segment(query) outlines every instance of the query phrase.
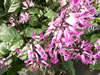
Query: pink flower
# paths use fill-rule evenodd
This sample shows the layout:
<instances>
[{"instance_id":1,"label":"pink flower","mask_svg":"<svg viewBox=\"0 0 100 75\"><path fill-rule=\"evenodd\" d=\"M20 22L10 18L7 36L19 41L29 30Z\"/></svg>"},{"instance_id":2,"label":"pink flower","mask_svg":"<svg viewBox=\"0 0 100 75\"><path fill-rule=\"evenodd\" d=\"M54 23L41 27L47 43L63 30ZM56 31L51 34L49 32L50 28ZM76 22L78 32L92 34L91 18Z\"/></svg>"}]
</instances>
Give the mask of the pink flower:
<instances>
[{"instance_id":1,"label":"pink flower","mask_svg":"<svg viewBox=\"0 0 100 75\"><path fill-rule=\"evenodd\" d=\"M100 44L100 40L99 38L96 42L99 44Z\"/></svg>"},{"instance_id":2,"label":"pink flower","mask_svg":"<svg viewBox=\"0 0 100 75\"><path fill-rule=\"evenodd\" d=\"M31 1L33 0L29 1L26 1L22 2L23 6L27 8L29 7L33 7L34 5L35 4Z\"/></svg>"},{"instance_id":3,"label":"pink flower","mask_svg":"<svg viewBox=\"0 0 100 75\"><path fill-rule=\"evenodd\" d=\"M97 59L100 59L100 51L98 50L96 54L93 56Z\"/></svg>"},{"instance_id":4,"label":"pink flower","mask_svg":"<svg viewBox=\"0 0 100 75\"><path fill-rule=\"evenodd\" d=\"M47 60L47 55L44 49L38 44L34 45L38 48L36 50L41 57L42 59Z\"/></svg>"},{"instance_id":5,"label":"pink flower","mask_svg":"<svg viewBox=\"0 0 100 75\"><path fill-rule=\"evenodd\" d=\"M36 35L35 35L33 31L32 33L32 38L35 40L39 38L41 37Z\"/></svg>"},{"instance_id":6,"label":"pink flower","mask_svg":"<svg viewBox=\"0 0 100 75\"><path fill-rule=\"evenodd\" d=\"M30 17L29 13L25 12L22 12L20 15L19 19L19 23L25 24L24 23L28 22L28 21Z\"/></svg>"},{"instance_id":7,"label":"pink flower","mask_svg":"<svg viewBox=\"0 0 100 75\"><path fill-rule=\"evenodd\" d=\"M100 45L96 44L94 45L96 49L100 49Z\"/></svg>"},{"instance_id":8,"label":"pink flower","mask_svg":"<svg viewBox=\"0 0 100 75\"><path fill-rule=\"evenodd\" d=\"M26 49L27 51L28 46L26 46L21 50L20 51L17 47L16 50L19 54L18 56L22 56L22 54Z\"/></svg>"},{"instance_id":9,"label":"pink flower","mask_svg":"<svg viewBox=\"0 0 100 75\"><path fill-rule=\"evenodd\" d=\"M0 66L4 63L1 59L0 61Z\"/></svg>"},{"instance_id":10,"label":"pink flower","mask_svg":"<svg viewBox=\"0 0 100 75\"><path fill-rule=\"evenodd\" d=\"M88 64L84 55L81 55L81 59L82 63L87 64Z\"/></svg>"},{"instance_id":11,"label":"pink flower","mask_svg":"<svg viewBox=\"0 0 100 75\"><path fill-rule=\"evenodd\" d=\"M62 51L62 43L59 43L58 46L61 51Z\"/></svg>"},{"instance_id":12,"label":"pink flower","mask_svg":"<svg viewBox=\"0 0 100 75\"><path fill-rule=\"evenodd\" d=\"M10 23L12 24L8 24L8 26L15 26L15 23Z\"/></svg>"},{"instance_id":13,"label":"pink flower","mask_svg":"<svg viewBox=\"0 0 100 75\"><path fill-rule=\"evenodd\" d=\"M87 51L91 50L92 46L92 44L91 43L86 41L82 41L81 48L83 48L83 50Z\"/></svg>"},{"instance_id":14,"label":"pink flower","mask_svg":"<svg viewBox=\"0 0 100 75\"><path fill-rule=\"evenodd\" d=\"M75 6L77 6L77 8L80 3L80 0L70 0L70 7L73 8Z\"/></svg>"},{"instance_id":15,"label":"pink flower","mask_svg":"<svg viewBox=\"0 0 100 75\"><path fill-rule=\"evenodd\" d=\"M42 63L46 64L46 66L50 67L51 65L46 62L47 61L41 60Z\"/></svg>"},{"instance_id":16,"label":"pink flower","mask_svg":"<svg viewBox=\"0 0 100 75\"><path fill-rule=\"evenodd\" d=\"M61 6L63 6L67 4L66 0L61 0Z\"/></svg>"},{"instance_id":17,"label":"pink flower","mask_svg":"<svg viewBox=\"0 0 100 75\"><path fill-rule=\"evenodd\" d=\"M55 64L59 61L57 57L57 51L54 50L52 55L51 57L51 61L54 65Z\"/></svg>"},{"instance_id":18,"label":"pink flower","mask_svg":"<svg viewBox=\"0 0 100 75\"><path fill-rule=\"evenodd\" d=\"M65 51L64 50L64 54L63 57L64 55L64 60L67 61L70 59L71 59L71 54Z\"/></svg>"},{"instance_id":19,"label":"pink flower","mask_svg":"<svg viewBox=\"0 0 100 75\"><path fill-rule=\"evenodd\" d=\"M71 41L75 40L73 39L71 34L69 32L67 28L64 30L64 37L66 42Z\"/></svg>"},{"instance_id":20,"label":"pink flower","mask_svg":"<svg viewBox=\"0 0 100 75\"><path fill-rule=\"evenodd\" d=\"M97 58L94 54L91 62L91 64L95 65L96 63L97 65Z\"/></svg>"},{"instance_id":21,"label":"pink flower","mask_svg":"<svg viewBox=\"0 0 100 75\"><path fill-rule=\"evenodd\" d=\"M66 22L71 25L75 27L76 23L77 25L78 19L79 18L75 18L77 17L75 16L79 14L72 13L68 14L70 15L67 19L66 17Z\"/></svg>"},{"instance_id":22,"label":"pink flower","mask_svg":"<svg viewBox=\"0 0 100 75\"><path fill-rule=\"evenodd\" d=\"M58 29L57 37L57 41L60 41L62 34L63 33L61 29L59 31Z\"/></svg>"},{"instance_id":23,"label":"pink flower","mask_svg":"<svg viewBox=\"0 0 100 75\"><path fill-rule=\"evenodd\" d=\"M28 60L32 61L33 57L32 59L32 55L33 55L31 50L28 50Z\"/></svg>"},{"instance_id":24,"label":"pink flower","mask_svg":"<svg viewBox=\"0 0 100 75\"><path fill-rule=\"evenodd\" d=\"M99 38L96 42L96 44L94 45L96 49L100 49L100 40Z\"/></svg>"},{"instance_id":25,"label":"pink flower","mask_svg":"<svg viewBox=\"0 0 100 75\"><path fill-rule=\"evenodd\" d=\"M74 27L70 26L69 25L69 30L74 34L78 36L79 34Z\"/></svg>"},{"instance_id":26,"label":"pink flower","mask_svg":"<svg viewBox=\"0 0 100 75\"><path fill-rule=\"evenodd\" d=\"M14 17L18 16L16 15L12 15L9 19L10 24L7 25L10 26L15 26L17 24L14 24L18 22L17 21Z\"/></svg>"},{"instance_id":27,"label":"pink flower","mask_svg":"<svg viewBox=\"0 0 100 75\"><path fill-rule=\"evenodd\" d=\"M38 54L36 52L35 56L36 54L36 62L39 63L40 62Z\"/></svg>"}]
</instances>

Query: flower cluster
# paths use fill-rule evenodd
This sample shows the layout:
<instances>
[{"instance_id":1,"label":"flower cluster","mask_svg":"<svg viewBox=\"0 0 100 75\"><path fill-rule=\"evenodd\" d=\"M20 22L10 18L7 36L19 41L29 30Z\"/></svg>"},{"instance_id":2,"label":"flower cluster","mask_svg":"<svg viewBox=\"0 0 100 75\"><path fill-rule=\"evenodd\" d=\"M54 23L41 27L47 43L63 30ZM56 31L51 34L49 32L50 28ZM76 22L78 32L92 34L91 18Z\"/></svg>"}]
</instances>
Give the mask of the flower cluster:
<instances>
[{"instance_id":1,"label":"flower cluster","mask_svg":"<svg viewBox=\"0 0 100 75\"><path fill-rule=\"evenodd\" d=\"M29 12L21 12L19 16L19 18L17 14L11 16L9 19L10 24L7 25L9 26L15 26L17 24L22 24L27 23L30 17L30 16ZM22 2L23 7L27 9L27 8L34 7L34 3L31 1L26 1Z\"/></svg>"},{"instance_id":2,"label":"flower cluster","mask_svg":"<svg viewBox=\"0 0 100 75\"><path fill-rule=\"evenodd\" d=\"M19 23L22 23L23 24L28 22L29 18L29 13L25 12L22 12L20 15L19 19Z\"/></svg>"},{"instance_id":3,"label":"flower cluster","mask_svg":"<svg viewBox=\"0 0 100 75\"><path fill-rule=\"evenodd\" d=\"M72 51L72 59L77 59L83 61L81 62L88 65L89 64L93 64L93 65L97 63L97 55L96 57L97 53L96 51L92 49L93 46L90 42L86 41L78 41L77 44L73 44L74 48L71 48L70 51ZM100 58L99 57L99 59L100 59Z\"/></svg>"},{"instance_id":4,"label":"flower cluster","mask_svg":"<svg viewBox=\"0 0 100 75\"><path fill-rule=\"evenodd\" d=\"M97 59L99 59L100 57L99 53L100 53L98 50L100 46L98 46L98 41L97 44L94 46L96 47L96 51L95 52L92 48L93 46L90 42L82 40L81 39L81 35L83 35L87 27L91 27L93 25L89 23L86 23L90 20L92 20L94 15L96 11L96 9L92 6L90 1L88 0L71 0L69 5L67 4L65 0L61 0L62 4L61 2L62 7L64 5L66 6L62 8L60 13L57 13L57 17L56 19L52 18L52 20L48 25L50 26L47 29L45 34L41 33L40 32L40 36L35 35L33 31L32 35L33 41L32 40L28 50L26 49L28 53L28 60L25 61L25 62L27 66L32 65L33 65L33 69L43 69L44 67L44 65L49 66L50 66L51 63L55 64L59 62L58 55L59 55L64 58L65 62L66 61L73 59L77 59L80 60L85 64L95 64L97 63ZM16 50L21 56L24 51L23 50L23 49L21 50Z\"/></svg>"}]
</instances>

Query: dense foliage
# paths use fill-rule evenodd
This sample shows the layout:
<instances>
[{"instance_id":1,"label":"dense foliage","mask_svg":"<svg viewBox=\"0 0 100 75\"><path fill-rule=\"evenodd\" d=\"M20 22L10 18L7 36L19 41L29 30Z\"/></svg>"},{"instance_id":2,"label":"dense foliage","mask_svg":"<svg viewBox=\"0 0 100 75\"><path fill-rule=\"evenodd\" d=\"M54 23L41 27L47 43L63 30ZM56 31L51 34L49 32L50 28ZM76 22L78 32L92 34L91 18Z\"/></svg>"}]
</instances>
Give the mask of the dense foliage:
<instances>
[{"instance_id":1,"label":"dense foliage","mask_svg":"<svg viewBox=\"0 0 100 75\"><path fill-rule=\"evenodd\" d=\"M8 69L9 70L5 73L8 75L17 75L17 71L21 70L24 66L26 68L30 68L30 67L34 70L40 70L45 74L46 72L51 75L57 75L62 73L66 73L68 71L71 75L75 75L74 63L78 63L81 62L87 66L88 65L90 70L100 70L100 3L95 1L96 0L0 0L0 51L0 67L2 68L7 67Z\"/></svg>"}]
</instances>

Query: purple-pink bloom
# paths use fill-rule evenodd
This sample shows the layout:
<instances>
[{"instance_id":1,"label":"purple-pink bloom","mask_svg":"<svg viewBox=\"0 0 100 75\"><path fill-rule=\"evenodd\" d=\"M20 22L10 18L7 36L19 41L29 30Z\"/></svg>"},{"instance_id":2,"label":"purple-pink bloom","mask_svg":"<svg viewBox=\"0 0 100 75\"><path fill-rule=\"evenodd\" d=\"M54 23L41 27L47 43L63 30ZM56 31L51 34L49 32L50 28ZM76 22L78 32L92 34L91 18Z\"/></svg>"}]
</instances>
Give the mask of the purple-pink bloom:
<instances>
[{"instance_id":1,"label":"purple-pink bloom","mask_svg":"<svg viewBox=\"0 0 100 75\"><path fill-rule=\"evenodd\" d=\"M72 8L76 6L78 7L78 5L79 5L81 0L70 0L70 7Z\"/></svg>"},{"instance_id":2,"label":"purple-pink bloom","mask_svg":"<svg viewBox=\"0 0 100 75\"><path fill-rule=\"evenodd\" d=\"M88 64L88 63L84 55L81 55L81 59L82 63L87 64Z\"/></svg>"},{"instance_id":3,"label":"purple-pink bloom","mask_svg":"<svg viewBox=\"0 0 100 75\"><path fill-rule=\"evenodd\" d=\"M19 23L25 24L24 23L28 22L28 21L30 17L29 13L27 12L22 12L20 15L19 19Z\"/></svg>"},{"instance_id":4,"label":"purple-pink bloom","mask_svg":"<svg viewBox=\"0 0 100 75\"><path fill-rule=\"evenodd\" d=\"M35 53L36 57L36 62L39 63L40 62L39 57L37 53Z\"/></svg>"},{"instance_id":5,"label":"purple-pink bloom","mask_svg":"<svg viewBox=\"0 0 100 75\"><path fill-rule=\"evenodd\" d=\"M100 40L99 38L96 42L96 44L94 45L96 49L100 49Z\"/></svg>"},{"instance_id":6,"label":"purple-pink bloom","mask_svg":"<svg viewBox=\"0 0 100 75\"><path fill-rule=\"evenodd\" d=\"M61 29L59 31L58 29L57 37L57 41L60 41L61 37L63 33Z\"/></svg>"},{"instance_id":7,"label":"purple-pink bloom","mask_svg":"<svg viewBox=\"0 0 100 75\"><path fill-rule=\"evenodd\" d=\"M61 0L61 6L63 6L67 4L66 0Z\"/></svg>"},{"instance_id":8,"label":"purple-pink bloom","mask_svg":"<svg viewBox=\"0 0 100 75\"><path fill-rule=\"evenodd\" d=\"M35 4L31 1L33 0L29 1L23 1L22 3L24 7L28 8L29 7L33 7L34 5Z\"/></svg>"},{"instance_id":9,"label":"purple-pink bloom","mask_svg":"<svg viewBox=\"0 0 100 75\"><path fill-rule=\"evenodd\" d=\"M100 40L99 38L96 42L99 44L100 44Z\"/></svg>"},{"instance_id":10,"label":"purple-pink bloom","mask_svg":"<svg viewBox=\"0 0 100 75\"><path fill-rule=\"evenodd\" d=\"M37 53L41 56L42 60L43 58L46 62L47 58L47 55L44 49L38 44L35 45L37 49L36 48Z\"/></svg>"},{"instance_id":11,"label":"purple-pink bloom","mask_svg":"<svg viewBox=\"0 0 100 75\"><path fill-rule=\"evenodd\" d=\"M14 23L18 23L16 18L14 18L18 16L15 14L16 15L12 15L9 19L10 24L7 25L10 26L15 26L16 24Z\"/></svg>"},{"instance_id":12,"label":"purple-pink bloom","mask_svg":"<svg viewBox=\"0 0 100 75\"><path fill-rule=\"evenodd\" d=\"M59 59L58 61L57 53L58 52L54 50L50 60L52 60L50 61L54 64L58 63Z\"/></svg>"},{"instance_id":13,"label":"purple-pink bloom","mask_svg":"<svg viewBox=\"0 0 100 75\"><path fill-rule=\"evenodd\" d=\"M28 60L32 61L33 57L32 59L32 55L33 55L31 50L28 50Z\"/></svg>"},{"instance_id":14,"label":"purple-pink bloom","mask_svg":"<svg viewBox=\"0 0 100 75\"><path fill-rule=\"evenodd\" d=\"M18 56L22 56L22 54L26 49L27 51L28 46L26 46L21 50L20 51L17 47L16 50L19 54Z\"/></svg>"},{"instance_id":15,"label":"purple-pink bloom","mask_svg":"<svg viewBox=\"0 0 100 75\"><path fill-rule=\"evenodd\" d=\"M47 61L41 60L42 63L46 64L46 66L50 67L51 65L46 62Z\"/></svg>"}]
</instances>

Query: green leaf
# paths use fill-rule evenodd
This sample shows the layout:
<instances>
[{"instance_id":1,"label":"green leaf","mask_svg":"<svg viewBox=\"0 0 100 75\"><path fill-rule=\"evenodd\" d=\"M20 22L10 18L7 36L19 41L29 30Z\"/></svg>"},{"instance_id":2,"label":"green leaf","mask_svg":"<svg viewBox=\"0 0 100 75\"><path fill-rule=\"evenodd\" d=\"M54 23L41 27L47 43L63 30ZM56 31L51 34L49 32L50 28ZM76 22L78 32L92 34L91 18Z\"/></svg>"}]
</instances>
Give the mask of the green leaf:
<instances>
[{"instance_id":1,"label":"green leaf","mask_svg":"<svg viewBox=\"0 0 100 75\"><path fill-rule=\"evenodd\" d=\"M11 42L15 42L20 39L20 35L16 29L11 27L6 28L8 29L3 30L0 34L0 39L3 41Z\"/></svg>"},{"instance_id":2,"label":"green leaf","mask_svg":"<svg viewBox=\"0 0 100 75\"><path fill-rule=\"evenodd\" d=\"M0 18L1 18L5 15L5 11L3 7L4 6L3 3L4 5L4 0L0 0Z\"/></svg>"},{"instance_id":3,"label":"green leaf","mask_svg":"<svg viewBox=\"0 0 100 75\"><path fill-rule=\"evenodd\" d=\"M97 17L96 20L98 22L100 22L100 17Z\"/></svg>"},{"instance_id":4,"label":"green leaf","mask_svg":"<svg viewBox=\"0 0 100 75\"><path fill-rule=\"evenodd\" d=\"M39 27L39 22L37 17L35 16L30 16L29 23L29 25L35 27Z\"/></svg>"},{"instance_id":5,"label":"green leaf","mask_svg":"<svg viewBox=\"0 0 100 75\"><path fill-rule=\"evenodd\" d=\"M13 63L12 61L11 66L8 70L7 75L17 75L17 72L21 70L24 66L24 62L21 60L17 58L13 57Z\"/></svg>"},{"instance_id":6,"label":"green leaf","mask_svg":"<svg viewBox=\"0 0 100 75\"><path fill-rule=\"evenodd\" d=\"M0 0L0 4L1 2L0 6L2 9L3 5L4 0Z\"/></svg>"},{"instance_id":7,"label":"green leaf","mask_svg":"<svg viewBox=\"0 0 100 75\"><path fill-rule=\"evenodd\" d=\"M50 0L46 0L46 3L50 2L48 1Z\"/></svg>"},{"instance_id":8,"label":"green leaf","mask_svg":"<svg viewBox=\"0 0 100 75\"><path fill-rule=\"evenodd\" d=\"M40 28L35 28L27 27L26 29L22 31L22 35L23 34L27 37L32 37L32 33L33 31L36 35L39 34L40 34L40 32L44 31Z\"/></svg>"},{"instance_id":9,"label":"green leaf","mask_svg":"<svg viewBox=\"0 0 100 75\"><path fill-rule=\"evenodd\" d=\"M7 28L6 24L2 23L0 26L0 33L7 29Z\"/></svg>"},{"instance_id":10,"label":"green leaf","mask_svg":"<svg viewBox=\"0 0 100 75\"><path fill-rule=\"evenodd\" d=\"M66 70L69 70L67 71L71 74L69 75L75 75L75 71L73 63L71 60L66 61L68 62L64 62L64 65L63 65Z\"/></svg>"},{"instance_id":11,"label":"green leaf","mask_svg":"<svg viewBox=\"0 0 100 75\"><path fill-rule=\"evenodd\" d=\"M10 52L7 48L8 45L4 42L1 42L0 45L0 53L1 55L5 55L9 53Z\"/></svg>"},{"instance_id":12,"label":"green leaf","mask_svg":"<svg viewBox=\"0 0 100 75\"><path fill-rule=\"evenodd\" d=\"M5 12L3 8L0 8L0 18L4 16L5 14Z\"/></svg>"},{"instance_id":13,"label":"green leaf","mask_svg":"<svg viewBox=\"0 0 100 75\"><path fill-rule=\"evenodd\" d=\"M100 60L98 60L97 64L93 65L90 65L90 69L95 70L100 70Z\"/></svg>"},{"instance_id":14,"label":"green leaf","mask_svg":"<svg viewBox=\"0 0 100 75\"><path fill-rule=\"evenodd\" d=\"M21 0L4 0L4 6L6 10L6 12L10 13L15 12L20 8L21 4Z\"/></svg>"},{"instance_id":15,"label":"green leaf","mask_svg":"<svg viewBox=\"0 0 100 75\"><path fill-rule=\"evenodd\" d=\"M45 15L46 17L51 18L56 16L56 12L55 12L51 9L47 9L47 13Z\"/></svg>"},{"instance_id":16,"label":"green leaf","mask_svg":"<svg viewBox=\"0 0 100 75\"><path fill-rule=\"evenodd\" d=\"M37 14L38 12L39 11L35 8L29 8L29 13L33 15L33 14Z\"/></svg>"},{"instance_id":17,"label":"green leaf","mask_svg":"<svg viewBox=\"0 0 100 75\"><path fill-rule=\"evenodd\" d=\"M93 34L90 39L91 42L93 43L98 39L100 38L100 34L99 33L97 34Z\"/></svg>"},{"instance_id":18,"label":"green leaf","mask_svg":"<svg viewBox=\"0 0 100 75\"><path fill-rule=\"evenodd\" d=\"M18 40L20 41L15 42L10 48L11 51L15 51L16 48L20 48L24 43L24 41L22 40Z\"/></svg>"}]
</instances>

